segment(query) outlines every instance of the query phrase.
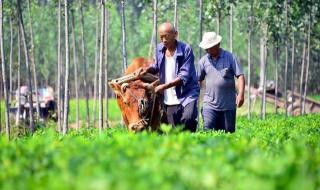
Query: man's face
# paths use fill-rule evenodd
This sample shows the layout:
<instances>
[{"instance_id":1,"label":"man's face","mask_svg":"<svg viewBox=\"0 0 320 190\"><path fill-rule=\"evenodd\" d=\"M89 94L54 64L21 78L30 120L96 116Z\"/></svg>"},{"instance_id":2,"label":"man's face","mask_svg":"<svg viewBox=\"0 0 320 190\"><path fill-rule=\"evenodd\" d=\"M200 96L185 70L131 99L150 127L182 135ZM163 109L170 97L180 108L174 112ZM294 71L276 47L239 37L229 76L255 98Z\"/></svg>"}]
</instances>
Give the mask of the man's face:
<instances>
[{"instance_id":1,"label":"man's face","mask_svg":"<svg viewBox=\"0 0 320 190\"><path fill-rule=\"evenodd\" d=\"M164 44L164 46L168 48L169 45L169 47L172 46L175 42L177 32L176 34L176 32L165 29L160 29L159 32L160 37L160 41Z\"/></svg>"},{"instance_id":2,"label":"man's face","mask_svg":"<svg viewBox=\"0 0 320 190\"><path fill-rule=\"evenodd\" d=\"M208 49L206 49L207 53L208 53L214 57L218 56L219 54L220 43Z\"/></svg>"}]
</instances>

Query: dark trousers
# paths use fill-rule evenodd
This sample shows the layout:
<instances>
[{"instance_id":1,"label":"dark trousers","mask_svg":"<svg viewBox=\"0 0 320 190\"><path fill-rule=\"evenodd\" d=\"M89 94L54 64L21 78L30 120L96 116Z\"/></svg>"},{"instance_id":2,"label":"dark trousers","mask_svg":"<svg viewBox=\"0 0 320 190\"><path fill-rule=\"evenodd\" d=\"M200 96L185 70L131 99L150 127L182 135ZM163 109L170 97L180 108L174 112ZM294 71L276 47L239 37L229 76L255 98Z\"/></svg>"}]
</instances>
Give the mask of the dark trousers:
<instances>
[{"instance_id":1,"label":"dark trousers","mask_svg":"<svg viewBox=\"0 0 320 190\"><path fill-rule=\"evenodd\" d=\"M198 112L197 107L197 101L192 101L184 107L181 105L165 105L165 110L168 122L170 124L174 127L178 126L179 125L184 125L184 130L188 130L192 132L195 132L197 128L197 116Z\"/></svg>"},{"instance_id":2,"label":"dark trousers","mask_svg":"<svg viewBox=\"0 0 320 190\"><path fill-rule=\"evenodd\" d=\"M212 109L202 109L203 125L204 129L225 130L223 131L232 133L235 132L236 113L236 109L232 110L221 111L217 111Z\"/></svg>"}]
</instances>

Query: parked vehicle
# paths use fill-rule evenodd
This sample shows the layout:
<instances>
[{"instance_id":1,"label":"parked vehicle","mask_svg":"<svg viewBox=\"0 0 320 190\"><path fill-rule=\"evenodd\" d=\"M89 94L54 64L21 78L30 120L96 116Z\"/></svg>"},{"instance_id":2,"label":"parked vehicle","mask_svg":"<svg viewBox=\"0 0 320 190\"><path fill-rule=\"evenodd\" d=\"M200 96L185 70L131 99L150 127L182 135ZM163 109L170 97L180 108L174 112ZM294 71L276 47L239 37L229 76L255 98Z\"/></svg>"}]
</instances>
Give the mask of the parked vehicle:
<instances>
[{"instance_id":1,"label":"parked vehicle","mask_svg":"<svg viewBox=\"0 0 320 190\"><path fill-rule=\"evenodd\" d=\"M12 118L14 118L19 114L20 119L27 119L29 116L30 105L29 100L29 96L32 95L32 104L34 112L35 114L36 112L36 96L35 92L31 93L28 88L27 86L21 86L20 89L20 98L18 95L18 89L14 92L13 93L15 98L14 100L10 102L10 114ZM40 88L39 88L37 93L39 98L40 111L39 115L41 120L51 119L56 120L56 101L55 101L53 88L49 86L46 87ZM18 112L19 97L20 99L20 113L16 113Z\"/></svg>"}]
</instances>

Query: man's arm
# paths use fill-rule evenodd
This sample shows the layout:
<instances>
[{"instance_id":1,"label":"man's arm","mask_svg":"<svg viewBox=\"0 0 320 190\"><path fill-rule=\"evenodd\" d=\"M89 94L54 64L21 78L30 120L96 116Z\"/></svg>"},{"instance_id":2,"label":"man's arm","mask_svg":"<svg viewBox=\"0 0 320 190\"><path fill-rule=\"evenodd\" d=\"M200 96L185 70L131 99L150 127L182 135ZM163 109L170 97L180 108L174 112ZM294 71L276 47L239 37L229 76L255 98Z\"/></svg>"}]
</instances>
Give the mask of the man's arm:
<instances>
[{"instance_id":1,"label":"man's arm","mask_svg":"<svg viewBox=\"0 0 320 190\"><path fill-rule=\"evenodd\" d=\"M241 107L242 106L244 102L244 98L245 84L245 79L243 74L239 76L238 77L238 94L236 100L237 107Z\"/></svg>"},{"instance_id":2,"label":"man's arm","mask_svg":"<svg viewBox=\"0 0 320 190\"><path fill-rule=\"evenodd\" d=\"M196 73L194 69L194 56L192 49L189 45L186 45L184 52L184 57L183 62L181 66L178 71L177 76L179 78L182 80L182 85L186 85L190 79L191 80L193 77L197 77L189 74ZM193 71L194 70L194 73Z\"/></svg>"},{"instance_id":3,"label":"man's arm","mask_svg":"<svg viewBox=\"0 0 320 190\"><path fill-rule=\"evenodd\" d=\"M178 76L177 78L170 82L163 84L160 85L155 88L155 91L161 93L165 92L163 91L170 88L176 86L183 84L182 78L181 80Z\"/></svg>"},{"instance_id":4,"label":"man's arm","mask_svg":"<svg viewBox=\"0 0 320 190\"><path fill-rule=\"evenodd\" d=\"M177 76L174 80L164 84L162 84L156 87L155 91L161 93L165 90L172 87L182 85L186 85L191 76L190 75L191 70L194 63L194 57L193 52L190 46L188 46L187 48L186 46L183 63L178 72Z\"/></svg>"}]
</instances>

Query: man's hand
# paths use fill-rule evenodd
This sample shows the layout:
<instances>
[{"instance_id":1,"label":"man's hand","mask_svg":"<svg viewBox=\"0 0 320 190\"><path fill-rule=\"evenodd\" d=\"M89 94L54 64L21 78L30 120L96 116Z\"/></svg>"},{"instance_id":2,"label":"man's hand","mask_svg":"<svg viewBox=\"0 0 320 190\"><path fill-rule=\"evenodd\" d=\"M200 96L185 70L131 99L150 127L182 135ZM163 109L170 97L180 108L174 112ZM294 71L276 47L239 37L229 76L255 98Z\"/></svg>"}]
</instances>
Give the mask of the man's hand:
<instances>
[{"instance_id":1,"label":"man's hand","mask_svg":"<svg viewBox=\"0 0 320 190\"><path fill-rule=\"evenodd\" d=\"M158 85L155 89L155 92L158 93L162 94L164 91L165 90L167 89L167 85L165 84L160 84L162 85Z\"/></svg>"},{"instance_id":2,"label":"man's hand","mask_svg":"<svg viewBox=\"0 0 320 190\"><path fill-rule=\"evenodd\" d=\"M239 108L243 105L244 101L244 97L245 85L245 79L243 74L239 76L238 79L238 92L239 92L236 99L236 103L238 108Z\"/></svg>"},{"instance_id":3,"label":"man's hand","mask_svg":"<svg viewBox=\"0 0 320 190\"><path fill-rule=\"evenodd\" d=\"M179 78L174 79L173 81L163 84L158 85L155 89L155 92L158 93L162 94L164 91L165 90L172 87L179 85L183 84L182 83L182 80Z\"/></svg>"},{"instance_id":4,"label":"man's hand","mask_svg":"<svg viewBox=\"0 0 320 190\"><path fill-rule=\"evenodd\" d=\"M239 108L243 105L244 101L244 95L243 94L239 94L238 96L237 94L236 101L237 107Z\"/></svg>"}]
</instances>

